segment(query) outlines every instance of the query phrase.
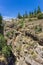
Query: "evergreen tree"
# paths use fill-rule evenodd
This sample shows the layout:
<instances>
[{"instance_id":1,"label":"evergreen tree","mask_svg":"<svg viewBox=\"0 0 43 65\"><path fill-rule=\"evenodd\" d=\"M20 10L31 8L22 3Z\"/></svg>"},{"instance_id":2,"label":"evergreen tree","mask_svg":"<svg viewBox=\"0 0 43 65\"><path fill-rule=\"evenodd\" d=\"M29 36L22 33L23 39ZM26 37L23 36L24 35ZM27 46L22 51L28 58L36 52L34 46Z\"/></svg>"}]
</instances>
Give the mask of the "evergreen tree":
<instances>
[{"instance_id":1,"label":"evergreen tree","mask_svg":"<svg viewBox=\"0 0 43 65\"><path fill-rule=\"evenodd\" d=\"M41 10L39 6L38 5L37 14L41 13Z\"/></svg>"},{"instance_id":2,"label":"evergreen tree","mask_svg":"<svg viewBox=\"0 0 43 65\"><path fill-rule=\"evenodd\" d=\"M37 14L37 10L35 8L34 13L35 14Z\"/></svg>"},{"instance_id":3,"label":"evergreen tree","mask_svg":"<svg viewBox=\"0 0 43 65\"><path fill-rule=\"evenodd\" d=\"M20 13L19 12L17 18L21 19L22 17Z\"/></svg>"},{"instance_id":4,"label":"evergreen tree","mask_svg":"<svg viewBox=\"0 0 43 65\"><path fill-rule=\"evenodd\" d=\"M34 13L33 12L29 12L29 17L32 18Z\"/></svg>"},{"instance_id":5,"label":"evergreen tree","mask_svg":"<svg viewBox=\"0 0 43 65\"><path fill-rule=\"evenodd\" d=\"M0 13L0 33L3 34L3 26L2 22L3 18L2 20L2 15Z\"/></svg>"},{"instance_id":6,"label":"evergreen tree","mask_svg":"<svg viewBox=\"0 0 43 65\"><path fill-rule=\"evenodd\" d=\"M25 11L24 18L28 18L28 14L27 11Z\"/></svg>"},{"instance_id":7,"label":"evergreen tree","mask_svg":"<svg viewBox=\"0 0 43 65\"><path fill-rule=\"evenodd\" d=\"M0 13L0 26L2 23L2 15Z\"/></svg>"},{"instance_id":8,"label":"evergreen tree","mask_svg":"<svg viewBox=\"0 0 43 65\"><path fill-rule=\"evenodd\" d=\"M37 10L35 9L33 14L35 18L37 15Z\"/></svg>"}]
</instances>

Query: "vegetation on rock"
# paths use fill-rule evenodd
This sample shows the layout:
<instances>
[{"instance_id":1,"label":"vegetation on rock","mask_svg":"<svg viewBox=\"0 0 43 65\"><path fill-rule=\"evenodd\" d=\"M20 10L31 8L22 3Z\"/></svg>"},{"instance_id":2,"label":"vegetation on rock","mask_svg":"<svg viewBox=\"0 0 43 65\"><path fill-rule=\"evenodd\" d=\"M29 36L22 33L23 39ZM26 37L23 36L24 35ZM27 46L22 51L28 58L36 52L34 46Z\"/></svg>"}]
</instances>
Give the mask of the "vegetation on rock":
<instances>
[{"instance_id":1,"label":"vegetation on rock","mask_svg":"<svg viewBox=\"0 0 43 65\"><path fill-rule=\"evenodd\" d=\"M20 13L19 12L17 18L21 19L22 17Z\"/></svg>"},{"instance_id":2,"label":"vegetation on rock","mask_svg":"<svg viewBox=\"0 0 43 65\"><path fill-rule=\"evenodd\" d=\"M3 25L2 21L3 19L1 13L0 16L0 33L3 34L4 28L3 30Z\"/></svg>"},{"instance_id":3,"label":"vegetation on rock","mask_svg":"<svg viewBox=\"0 0 43 65\"><path fill-rule=\"evenodd\" d=\"M26 10L25 15L24 13L22 17L22 14L21 16L19 12L17 18L21 19L30 18L34 18L43 19L43 13L42 13L39 5L36 11L36 8L34 11L30 12L29 11L29 15Z\"/></svg>"},{"instance_id":4,"label":"vegetation on rock","mask_svg":"<svg viewBox=\"0 0 43 65\"><path fill-rule=\"evenodd\" d=\"M35 27L35 32L37 33L42 32L42 26L40 25L36 26Z\"/></svg>"},{"instance_id":5,"label":"vegetation on rock","mask_svg":"<svg viewBox=\"0 0 43 65\"><path fill-rule=\"evenodd\" d=\"M0 53L5 55L6 57L10 56L11 49L10 46L7 46L7 43L3 35L0 34Z\"/></svg>"}]
</instances>

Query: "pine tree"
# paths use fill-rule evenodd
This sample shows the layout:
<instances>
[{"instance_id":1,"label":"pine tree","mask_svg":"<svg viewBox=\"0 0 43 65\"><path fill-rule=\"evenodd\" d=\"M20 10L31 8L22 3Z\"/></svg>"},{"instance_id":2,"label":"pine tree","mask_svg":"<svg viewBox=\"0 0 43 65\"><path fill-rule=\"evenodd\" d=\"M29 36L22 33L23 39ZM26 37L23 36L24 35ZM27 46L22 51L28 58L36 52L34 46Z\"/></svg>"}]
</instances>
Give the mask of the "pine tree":
<instances>
[{"instance_id":1,"label":"pine tree","mask_svg":"<svg viewBox=\"0 0 43 65\"><path fill-rule=\"evenodd\" d=\"M35 9L33 14L35 18L37 15L37 10Z\"/></svg>"},{"instance_id":2,"label":"pine tree","mask_svg":"<svg viewBox=\"0 0 43 65\"><path fill-rule=\"evenodd\" d=\"M28 18L28 14L26 10L24 16L26 18Z\"/></svg>"},{"instance_id":3,"label":"pine tree","mask_svg":"<svg viewBox=\"0 0 43 65\"><path fill-rule=\"evenodd\" d=\"M41 10L39 6L38 5L37 14L41 13Z\"/></svg>"},{"instance_id":4,"label":"pine tree","mask_svg":"<svg viewBox=\"0 0 43 65\"><path fill-rule=\"evenodd\" d=\"M19 12L17 18L21 19L22 17L20 13Z\"/></svg>"},{"instance_id":5,"label":"pine tree","mask_svg":"<svg viewBox=\"0 0 43 65\"><path fill-rule=\"evenodd\" d=\"M2 20L2 15L0 13L0 33L3 34L3 26L2 22L3 18Z\"/></svg>"},{"instance_id":6,"label":"pine tree","mask_svg":"<svg viewBox=\"0 0 43 65\"><path fill-rule=\"evenodd\" d=\"M29 12L29 17L32 18L34 13L33 12Z\"/></svg>"}]
</instances>

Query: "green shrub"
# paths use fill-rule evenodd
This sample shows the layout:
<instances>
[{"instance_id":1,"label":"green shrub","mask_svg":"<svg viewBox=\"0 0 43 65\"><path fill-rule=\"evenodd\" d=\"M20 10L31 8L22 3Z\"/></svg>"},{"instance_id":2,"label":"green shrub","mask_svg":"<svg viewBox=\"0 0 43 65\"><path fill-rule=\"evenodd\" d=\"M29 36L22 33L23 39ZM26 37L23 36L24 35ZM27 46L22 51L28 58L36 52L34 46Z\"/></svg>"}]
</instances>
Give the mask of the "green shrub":
<instances>
[{"instance_id":1,"label":"green shrub","mask_svg":"<svg viewBox=\"0 0 43 65\"><path fill-rule=\"evenodd\" d=\"M7 32L6 36L9 37L11 33L9 32Z\"/></svg>"},{"instance_id":2,"label":"green shrub","mask_svg":"<svg viewBox=\"0 0 43 65\"><path fill-rule=\"evenodd\" d=\"M41 25L37 25L39 26L35 26L35 31L36 33L41 32L42 32L42 28Z\"/></svg>"},{"instance_id":3,"label":"green shrub","mask_svg":"<svg viewBox=\"0 0 43 65\"><path fill-rule=\"evenodd\" d=\"M38 19L43 19L43 14L41 13L40 12L37 16Z\"/></svg>"},{"instance_id":4,"label":"green shrub","mask_svg":"<svg viewBox=\"0 0 43 65\"><path fill-rule=\"evenodd\" d=\"M21 26L22 28L24 24L22 20L21 22Z\"/></svg>"},{"instance_id":5,"label":"green shrub","mask_svg":"<svg viewBox=\"0 0 43 65\"><path fill-rule=\"evenodd\" d=\"M31 17L30 19L29 17L29 21L32 21Z\"/></svg>"},{"instance_id":6,"label":"green shrub","mask_svg":"<svg viewBox=\"0 0 43 65\"><path fill-rule=\"evenodd\" d=\"M5 45L6 45L6 41L3 35L0 34L0 52Z\"/></svg>"},{"instance_id":7,"label":"green shrub","mask_svg":"<svg viewBox=\"0 0 43 65\"><path fill-rule=\"evenodd\" d=\"M11 45L9 46L7 46L7 43L3 35L0 34L0 53L3 54L5 54L3 55L7 57L10 56L11 52L11 47L12 49Z\"/></svg>"},{"instance_id":8,"label":"green shrub","mask_svg":"<svg viewBox=\"0 0 43 65\"><path fill-rule=\"evenodd\" d=\"M24 21L20 21L20 27L21 29L24 25Z\"/></svg>"},{"instance_id":9,"label":"green shrub","mask_svg":"<svg viewBox=\"0 0 43 65\"><path fill-rule=\"evenodd\" d=\"M7 45L3 47L2 50L2 54L4 54L4 56L9 57L11 53L11 49L9 45L8 47Z\"/></svg>"}]
</instances>

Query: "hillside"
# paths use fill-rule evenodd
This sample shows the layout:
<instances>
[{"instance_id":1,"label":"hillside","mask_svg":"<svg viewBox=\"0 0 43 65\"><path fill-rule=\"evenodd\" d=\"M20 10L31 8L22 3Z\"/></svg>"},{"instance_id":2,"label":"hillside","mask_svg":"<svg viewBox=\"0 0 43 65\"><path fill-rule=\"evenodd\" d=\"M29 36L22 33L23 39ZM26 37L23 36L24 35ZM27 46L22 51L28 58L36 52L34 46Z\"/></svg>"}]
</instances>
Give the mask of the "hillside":
<instances>
[{"instance_id":1,"label":"hillside","mask_svg":"<svg viewBox=\"0 0 43 65\"><path fill-rule=\"evenodd\" d=\"M32 18L32 20L26 19L25 20L21 19L13 19L10 21L4 21L4 35L7 42L7 45L12 45L12 51L13 53L16 57L16 65L43 65L43 19L38 20L38 19L33 20Z\"/></svg>"}]
</instances>

